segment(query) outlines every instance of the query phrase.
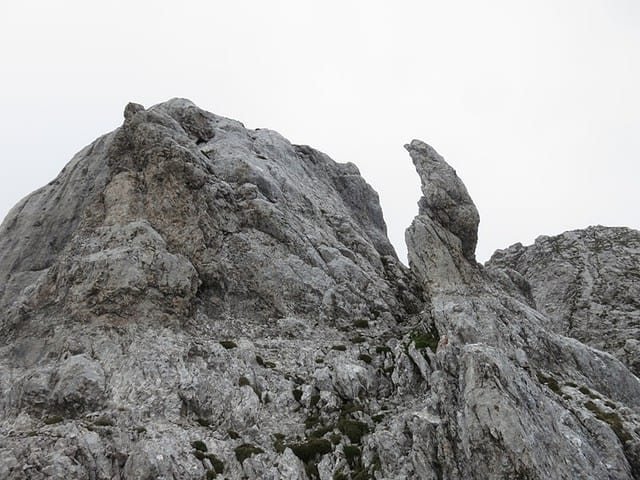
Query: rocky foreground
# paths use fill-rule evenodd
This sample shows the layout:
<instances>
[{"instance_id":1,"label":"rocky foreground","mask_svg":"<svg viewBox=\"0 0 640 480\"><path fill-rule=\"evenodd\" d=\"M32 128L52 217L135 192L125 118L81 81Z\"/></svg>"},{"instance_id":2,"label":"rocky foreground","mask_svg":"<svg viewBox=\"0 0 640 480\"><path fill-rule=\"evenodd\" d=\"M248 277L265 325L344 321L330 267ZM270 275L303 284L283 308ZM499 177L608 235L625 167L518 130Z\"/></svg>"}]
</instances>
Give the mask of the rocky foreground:
<instances>
[{"instance_id":1,"label":"rocky foreground","mask_svg":"<svg viewBox=\"0 0 640 480\"><path fill-rule=\"evenodd\" d=\"M483 267L474 260L479 214L457 173L427 144L415 140L406 146L423 183L419 212L406 234L410 269L399 262L388 239L378 197L352 164L338 164L311 147L293 145L273 130L246 130L242 124L201 110L187 100L175 99L147 110L136 104L126 106L124 125L80 151L55 180L18 203L0 227L0 479L411 479L639 479L640 475L640 232L596 226L500 251Z\"/></svg>"}]
</instances>

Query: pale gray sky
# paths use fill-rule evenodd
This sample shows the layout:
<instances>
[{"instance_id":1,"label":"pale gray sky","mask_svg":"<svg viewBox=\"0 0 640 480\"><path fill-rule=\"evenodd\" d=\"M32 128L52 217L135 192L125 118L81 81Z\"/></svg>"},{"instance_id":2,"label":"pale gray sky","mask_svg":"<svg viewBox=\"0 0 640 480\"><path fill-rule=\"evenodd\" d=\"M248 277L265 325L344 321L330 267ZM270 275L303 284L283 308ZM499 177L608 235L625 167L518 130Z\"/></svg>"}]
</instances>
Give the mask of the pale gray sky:
<instances>
[{"instance_id":1,"label":"pale gray sky","mask_svg":"<svg viewBox=\"0 0 640 480\"><path fill-rule=\"evenodd\" d=\"M132 100L148 106L175 97L187 97L203 108L241 121L251 128L264 127L277 130L294 143L310 144L340 162L353 161L380 195L391 239L401 256L405 256L404 231L417 211L419 180L402 145L417 137L434 146L458 172L478 206L481 218L478 258L485 261L493 251L516 242L531 243L536 236L597 224L640 227L640 2L634 0L374 1L293 0L269 1L151 1L26 0L0 3L0 149L3 167L0 179L0 218L24 195L51 180L78 149L121 124L123 105Z\"/></svg>"}]
</instances>

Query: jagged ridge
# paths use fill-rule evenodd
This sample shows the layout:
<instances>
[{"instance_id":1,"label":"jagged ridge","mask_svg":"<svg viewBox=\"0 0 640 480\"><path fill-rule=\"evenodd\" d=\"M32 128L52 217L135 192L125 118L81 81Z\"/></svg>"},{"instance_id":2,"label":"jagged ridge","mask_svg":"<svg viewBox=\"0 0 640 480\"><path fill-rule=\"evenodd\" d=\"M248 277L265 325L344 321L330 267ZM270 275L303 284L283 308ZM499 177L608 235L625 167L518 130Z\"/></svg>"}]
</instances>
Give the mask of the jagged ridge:
<instances>
[{"instance_id":1,"label":"jagged ridge","mask_svg":"<svg viewBox=\"0 0 640 480\"><path fill-rule=\"evenodd\" d=\"M81 151L55 181L20 202L0 228L0 378L0 478L9 478L273 478L462 478L639 478L639 436L640 382L617 358L555 333L552 319L537 309L536 288L514 267L482 267L474 261L479 215L460 178L430 146L415 140L407 147L423 183L418 215L407 232L410 270L399 263L388 240L378 198L352 164L340 165L310 147L293 145L270 130L247 130L240 123L200 110L187 100L175 99L147 110L136 104L126 106L124 125Z\"/></svg>"}]
</instances>

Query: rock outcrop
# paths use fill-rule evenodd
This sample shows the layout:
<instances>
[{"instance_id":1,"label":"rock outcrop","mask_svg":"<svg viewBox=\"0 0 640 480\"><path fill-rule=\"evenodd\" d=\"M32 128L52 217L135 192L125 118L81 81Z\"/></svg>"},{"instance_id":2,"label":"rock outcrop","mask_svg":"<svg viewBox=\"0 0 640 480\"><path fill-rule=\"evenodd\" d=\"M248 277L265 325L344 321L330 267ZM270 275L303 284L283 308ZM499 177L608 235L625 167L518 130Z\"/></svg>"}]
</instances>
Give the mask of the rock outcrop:
<instances>
[{"instance_id":1,"label":"rock outcrop","mask_svg":"<svg viewBox=\"0 0 640 480\"><path fill-rule=\"evenodd\" d=\"M580 324L585 337L560 327L568 292L543 303L533 275L507 259L486 269L474 261L479 214L456 172L428 145L415 140L407 147L423 183L418 215L407 232L410 269L400 264L389 241L377 196L352 164L338 164L311 147L293 145L272 130L248 130L238 122L206 112L180 98L149 108L128 104L123 126L78 153L57 179L17 204L0 229L0 479L199 479L204 478L319 479L510 479L640 479L640 381L619 359L618 344L597 343L599 323L587 320ZM611 310L638 313L636 301L619 293ZM608 267L597 270L604 283L612 271ZM601 298L600 294L581 299L588 303Z\"/></svg>"},{"instance_id":2,"label":"rock outcrop","mask_svg":"<svg viewBox=\"0 0 640 480\"><path fill-rule=\"evenodd\" d=\"M528 247L517 244L495 253L486 265L490 270L513 276L514 272L526 281L519 288L528 292L534 302L535 308L545 315L550 321L547 328L613 354L630 368L636 375L640 375L640 232L626 228L590 227L584 230L572 231L553 237L542 236L535 240L535 244Z\"/></svg>"}]
</instances>

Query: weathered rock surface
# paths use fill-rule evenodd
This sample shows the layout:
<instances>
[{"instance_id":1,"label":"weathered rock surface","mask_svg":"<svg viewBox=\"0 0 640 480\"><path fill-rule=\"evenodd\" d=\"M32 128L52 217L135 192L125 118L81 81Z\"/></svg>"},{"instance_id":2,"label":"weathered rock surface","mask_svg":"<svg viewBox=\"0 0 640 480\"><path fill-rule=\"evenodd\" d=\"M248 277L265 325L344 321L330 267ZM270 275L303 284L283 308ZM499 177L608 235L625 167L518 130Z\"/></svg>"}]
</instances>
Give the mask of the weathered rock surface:
<instances>
[{"instance_id":1,"label":"weathered rock surface","mask_svg":"<svg viewBox=\"0 0 640 480\"><path fill-rule=\"evenodd\" d=\"M427 211L417 217L407 232L410 266L422 280L431 304L431 311L438 330L448 341L437 350L434 374L431 379L434 402L431 412L435 419L428 434L447 455L434 450L426 457L434 469L439 466L445 478L636 478L640 473L638 439L635 428L640 397L640 382L615 358L545 329L549 321L528 304L525 295L515 297L463 251L459 234L449 230L450 215L441 215L434 206L435 212ZM449 182L445 179L432 187L434 196L443 195L436 190L458 181L453 171L449 170ZM461 196L461 201L467 209L468 199ZM441 208L456 211L449 203Z\"/></svg>"},{"instance_id":2,"label":"weathered rock surface","mask_svg":"<svg viewBox=\"0 0 640 480\"><path fill-rule=\"evenodd\" d=\"M0 229L0 479L199 479L204 478L319 479L503 479L640 478L640 381L615 357L557 333L555 312L540 309L533 282L515 267L486 269L474 261L479 214L459 177L430 146L415 140L407 147L423 183L419 214L407 232L410 268L401 265L388 241L378 198L352 164L338 164L310 147L293 145L272 130L247 130L240 123L201 110L186 100L175 99L147 110L136 104L126 106L124 125L81 151L52 183L18 203ZM615 308L637 312L637 305L619 296ZM596 338L599 324L584 325Z\"/></svg>"},{"instance_id":3,"label":"weathered rock surface","mask_svg":"<svg viewBox=\"0 0 640 480\"><path fill-rule=\"evenodd\" d=\"M495 253L487 264L489 269L509 274L514 271L527 282L520 287L529 291L536 308L551 320L548 328L604 351L610 352L626 364L636 375L640 375L640 232L626 228L590 227L584 230L572 231L553 237L541 236L529 248L518 244Z\"/></svg>"},{"instance_id":4,"label":"weathered rock surface","mask_svg":"<svg viewBox=\"0 0 640 480\"><path fill-rule=\"evenodd\" d=\"M414 140L406 146L421 179L423 197L419 201L419 215L431 217L445 228L447 232L451 233L457 237L460 243L463 254L468 260L474 260L479 220L479 214L464 185L455 172L433 148L425 143L418 140Z\"/></svg>"}]
</instances>

